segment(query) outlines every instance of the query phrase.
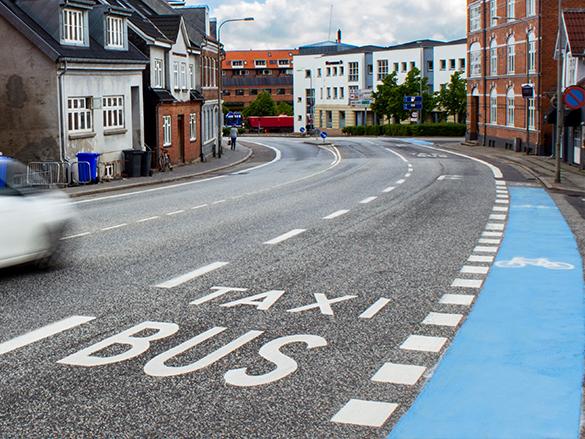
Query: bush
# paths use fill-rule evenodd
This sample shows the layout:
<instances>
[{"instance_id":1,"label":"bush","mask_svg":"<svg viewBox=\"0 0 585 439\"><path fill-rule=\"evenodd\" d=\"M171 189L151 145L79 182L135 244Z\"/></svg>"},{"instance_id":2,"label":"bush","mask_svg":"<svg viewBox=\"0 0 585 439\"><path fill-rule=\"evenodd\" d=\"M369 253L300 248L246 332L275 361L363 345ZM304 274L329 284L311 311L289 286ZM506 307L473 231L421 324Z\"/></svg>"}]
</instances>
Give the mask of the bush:
<instances>
[{"instance_id":1,"label":"bush","mask_svg":"<svg viewBox=\"0 0 585 439\"><path fill-rule=\"evenodd\" d=\"M342 133L352 136L361 136L365 135L374 136L418 136L431 137L435 136L454 137L464 137L466 130L465 124L445 123L427 123L422 125L412 124L408 125L398 124L393 124L374 126L351 126L343 128Z\"/></svg>"}]
</instances>

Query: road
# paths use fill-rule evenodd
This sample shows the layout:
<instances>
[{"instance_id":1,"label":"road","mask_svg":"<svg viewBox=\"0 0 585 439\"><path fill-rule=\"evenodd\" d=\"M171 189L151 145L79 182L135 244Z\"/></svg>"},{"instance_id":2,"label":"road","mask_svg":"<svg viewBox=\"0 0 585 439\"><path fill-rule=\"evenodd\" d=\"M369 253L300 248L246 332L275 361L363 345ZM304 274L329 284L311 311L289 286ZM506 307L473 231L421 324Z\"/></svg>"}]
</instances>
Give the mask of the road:
<instances>
[{"instance_id":1,"label":"road","mask_svg":"<svg viewBox=\"0 0 585 439\"><path fill-rule=\"evenodd\" d=\"M0 278L0 368L1 372L0 437L110 436L115 437L385 437L408 411L469 312L497 250L507 217L508 191L500 175L484 163L419 144L390 139L340 140L333 146L316 147L293 139L251 139L262 158L220 174L185 182L76 199L80 219L65 237L70 253L65 267L47 272L22 269L4 271Z\"/></svg>"}]
</instances>

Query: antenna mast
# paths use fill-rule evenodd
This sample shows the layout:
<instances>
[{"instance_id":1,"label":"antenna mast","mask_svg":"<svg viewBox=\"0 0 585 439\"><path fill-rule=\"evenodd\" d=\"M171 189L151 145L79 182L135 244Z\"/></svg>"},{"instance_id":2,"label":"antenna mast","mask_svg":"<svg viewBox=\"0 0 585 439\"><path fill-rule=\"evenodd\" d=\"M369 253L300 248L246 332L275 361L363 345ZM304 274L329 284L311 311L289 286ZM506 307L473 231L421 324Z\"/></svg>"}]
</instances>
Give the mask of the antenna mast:
<instances>
[{"instance_id":1,"label":"antenna mast","mask_svg":"<svg viewBox=\"0 0 585 439\"><path fill-rule=\"evenodd\" d=\"M331 37L332 23L333 10L334 6L332 5L330 5L330 17L329 22L328 37L328 41L331 41Z\"/></svg>"}]
</instances>

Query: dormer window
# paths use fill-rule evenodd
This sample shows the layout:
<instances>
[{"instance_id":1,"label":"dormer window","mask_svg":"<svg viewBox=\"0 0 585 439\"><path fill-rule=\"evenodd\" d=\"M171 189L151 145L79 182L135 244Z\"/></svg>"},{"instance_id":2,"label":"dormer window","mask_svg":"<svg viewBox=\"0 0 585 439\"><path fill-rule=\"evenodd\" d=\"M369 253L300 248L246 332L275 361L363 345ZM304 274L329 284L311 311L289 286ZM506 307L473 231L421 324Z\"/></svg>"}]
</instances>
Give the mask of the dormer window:
<instances>
[{"instance_id":1,"label":"dormer window","mask_svg":"<svg viewBox=\"0 0 585 439\"><path fill-rule=\"evenodd\" d=\"M120 17L108 16L106 18L106 44L107 48L118 49L123 49L125 46L124 38L125 32L125 19Z\"/></svg>"},{"instance_id":2,"label":"dormer window","mask_svg":"<svg viewBox=\"0 0 585 439\"><path fill-rule=\"evenodd\" d=\"M62 16L62 42L66 44L80 45L84 45L86 41L85 16L85 12L79 10L64 8Z\"/></svg>"},{"instance_id":3,"label":"dormer window","mask_svg":"<svg viewBox=\"0 0 585 439\"><path fill-rule=\"evenodd\" d=\"M266 67L266 60L255 60L255 67Z\"/></svg>"}]
</instances>

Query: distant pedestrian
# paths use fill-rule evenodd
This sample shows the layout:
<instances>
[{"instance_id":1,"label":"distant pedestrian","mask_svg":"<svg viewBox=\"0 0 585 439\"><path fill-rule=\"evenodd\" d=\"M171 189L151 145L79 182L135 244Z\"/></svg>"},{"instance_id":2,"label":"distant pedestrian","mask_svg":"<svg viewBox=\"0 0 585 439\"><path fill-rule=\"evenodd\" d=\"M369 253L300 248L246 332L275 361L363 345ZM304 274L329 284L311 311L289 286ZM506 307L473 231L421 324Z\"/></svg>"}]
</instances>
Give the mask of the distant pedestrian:
<instances>
[{"instance_id":1,"label":"distant pedestrian","mask_svg":"<svg viewBox=\"0 0 585 439\"><path fill-rule=\"evenodd\" d=\"M230 130L231 150L235 150L236 149L236 145L238 134L238 130L236 127L232 127Z\"/></svg>"}]
</instances>

